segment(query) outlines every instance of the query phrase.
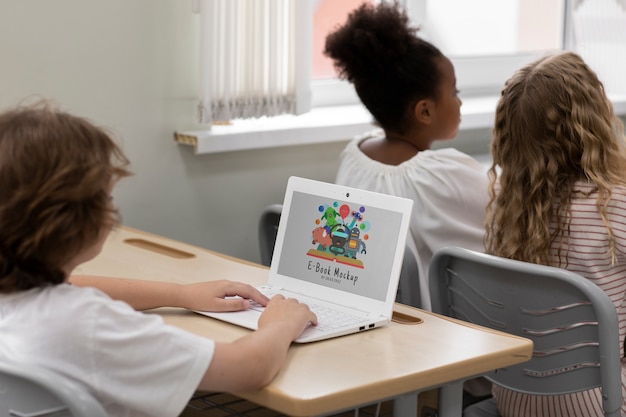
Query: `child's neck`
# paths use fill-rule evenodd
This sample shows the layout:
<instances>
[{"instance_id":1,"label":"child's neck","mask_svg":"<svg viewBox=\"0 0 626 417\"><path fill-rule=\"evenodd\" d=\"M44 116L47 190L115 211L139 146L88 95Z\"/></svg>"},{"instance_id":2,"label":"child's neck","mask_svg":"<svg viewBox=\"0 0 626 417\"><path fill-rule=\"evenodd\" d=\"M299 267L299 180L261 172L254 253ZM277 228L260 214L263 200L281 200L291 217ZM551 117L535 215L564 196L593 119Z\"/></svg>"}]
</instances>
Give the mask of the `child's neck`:
<instances>
[{"instance_id":1,"label":"child's neck","mask_svg":"<svg viewBox=\"0 0 626 417\"><path fill-rule=\"evenodd\" d=\"M362 152L371 159L384 164L396 166L411 159L420 152L424 150L412 142L395 138L391 140L388 136L368 139L360 143L359 147Z\"/></svg>"}]
</instances>

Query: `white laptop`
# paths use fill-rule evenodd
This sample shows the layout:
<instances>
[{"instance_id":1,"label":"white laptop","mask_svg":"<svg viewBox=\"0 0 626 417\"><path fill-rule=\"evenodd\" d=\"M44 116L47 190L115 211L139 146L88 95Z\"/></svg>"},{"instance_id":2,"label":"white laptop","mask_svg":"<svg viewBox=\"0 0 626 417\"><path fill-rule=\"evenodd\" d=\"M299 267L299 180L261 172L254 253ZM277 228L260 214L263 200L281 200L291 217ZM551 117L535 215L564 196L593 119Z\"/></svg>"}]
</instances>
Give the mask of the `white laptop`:
<instances>
[{"instance_id":1,"label":"white laptop","mask_svg":"<svg viewBox=\"0 0 626 417\"><path fill-rule=\"evenodd\" d=\"M391 318L398 285L413 201L408 199L292 176L288 182L267 285L259 289L269 296L278 293L308 304L318 316L318 326L308 326L296 341L302 343L316 341L372 329L388 324ZM254 306L246 311L214 313L205 311L199 313L251 329L257 329L258 318L264 307ZM335 312L327 317L326 308ZM342 324L346 317L352 319L346 324Z\"/></svg>"}]
</instances>

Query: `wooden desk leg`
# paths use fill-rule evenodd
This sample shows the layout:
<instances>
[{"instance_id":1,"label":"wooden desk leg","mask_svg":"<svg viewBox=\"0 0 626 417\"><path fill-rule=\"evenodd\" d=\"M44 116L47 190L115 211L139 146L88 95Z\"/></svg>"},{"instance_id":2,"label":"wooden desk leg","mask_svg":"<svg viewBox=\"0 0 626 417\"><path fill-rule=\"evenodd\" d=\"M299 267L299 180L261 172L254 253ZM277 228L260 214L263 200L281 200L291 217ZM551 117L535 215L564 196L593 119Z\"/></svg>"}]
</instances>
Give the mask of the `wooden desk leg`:
<instances>
[{"instance_id":1,"label":"wooden desk leg","mask_svg":"<svg viewBox=\"0 0 626 417\"><path fill-rule=\"evenodd\" d=\"M414 392L395 397L393 400L393 417L402 417L417 416L418 404L418 392Z\"/></svg>"},{"instance_id":2,"label":"wooden desk leg","mask_svg":"<svg viewBox=\"0 0 626 417\"><path fill-rule=\"evenodd\" d=\"M462 417L463 387L463 381L458 381L445 385L440 388L439 407L438 417Z\"/></svg>"}]
</instances>

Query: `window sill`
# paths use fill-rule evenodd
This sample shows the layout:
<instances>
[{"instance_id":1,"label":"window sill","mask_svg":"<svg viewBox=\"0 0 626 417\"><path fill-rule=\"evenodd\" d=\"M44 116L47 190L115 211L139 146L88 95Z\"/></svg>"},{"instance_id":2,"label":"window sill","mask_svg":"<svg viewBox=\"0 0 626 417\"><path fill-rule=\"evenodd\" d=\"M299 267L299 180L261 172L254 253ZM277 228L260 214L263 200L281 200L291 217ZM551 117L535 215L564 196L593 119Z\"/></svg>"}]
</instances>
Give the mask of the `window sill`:
<instances>
[{"instance_id":1,"label":"window sill","mask_svg":"<svg viewBox=\"0 0 626 417\"><path fill-rule=\"evenodd\" d=\"M238 120L229 125L214 125L210 130L176 131L174 137L179 144L193 146L196 155L244 150L345 141L374 127L370 113L361 104L351 106L321 107L299 116L283 116L250 120ZM491 128L498 96L463 98L460 130ZM626 115L626 94L610 95L617 115Z\"/></svg>"}]
</instances>

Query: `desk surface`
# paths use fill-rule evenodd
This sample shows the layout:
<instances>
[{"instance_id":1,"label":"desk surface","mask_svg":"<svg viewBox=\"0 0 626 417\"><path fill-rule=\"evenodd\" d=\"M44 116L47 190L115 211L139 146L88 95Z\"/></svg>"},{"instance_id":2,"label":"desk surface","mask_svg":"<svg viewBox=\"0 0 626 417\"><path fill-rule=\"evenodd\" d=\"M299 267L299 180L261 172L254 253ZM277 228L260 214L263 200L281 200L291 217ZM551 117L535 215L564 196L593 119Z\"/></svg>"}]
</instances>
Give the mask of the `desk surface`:
<instances>
[{"instance_id":1,"label":"desk surface","mask_svg":"<svg viewBox=\"0 0 626 417\"><path fill-rule=\"evenodd\" d=\"M393 322L387 326L357 334L309 344L294 344L289 350L285 365L273 382L263 389L254 392L236 393L241 397L288 415L299 416L324 414L437 386L486 373L495 369L527 361L532 354L532 341L494 331L396 303L394 312L422 319L420 324L404 324ZM258 285L267 282L268 268L172 240L125 227L112 232L100 256L76 269L75 273L182 282L194 282L217 279L231 279ZM233 341L250 331L182 309L168 308L153 311L163 316L166 322L194 333L220 341Z\"/></svg>"}]
</instances>

